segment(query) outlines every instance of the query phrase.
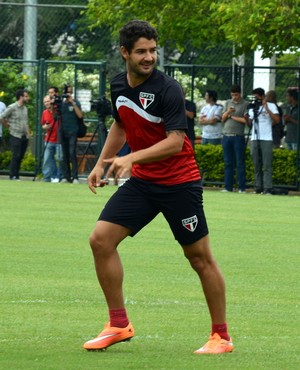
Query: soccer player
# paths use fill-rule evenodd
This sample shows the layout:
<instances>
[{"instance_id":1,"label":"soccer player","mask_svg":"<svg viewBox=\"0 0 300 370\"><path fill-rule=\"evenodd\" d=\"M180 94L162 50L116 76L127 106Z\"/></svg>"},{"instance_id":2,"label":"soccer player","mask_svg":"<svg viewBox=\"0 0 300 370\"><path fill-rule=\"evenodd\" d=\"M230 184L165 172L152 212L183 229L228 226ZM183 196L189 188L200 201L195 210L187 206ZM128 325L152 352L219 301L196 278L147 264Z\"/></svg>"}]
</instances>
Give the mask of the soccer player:
<instances>
[{"instance_id":1,"label":"soccer player","mask_svg":"<svg viewBox=\"0 0 300 370\"><path fill-rule=\"evenodd\" d=\"M111 97L115 120L112 126L98 161L88 178L88 185L91 191L96 193L96 188L104 186L107 180L103 178L105 168L108 167L106 177L113 175L119 178L129 171L133 174L112 196L102 211L90 238L97 276L105 297L109 312L109 320L98 337L85 343L84 348L90 350L104 349L116 343L127 340L134 336L134 329L127 316L122 290L123 270L117 248L120 242L128 236L133 236L161 212L168 222L175 238L182 247L185 256L200 278L212 320L212 331L208 342L193 353L200 354L216 354L233 351L233 345L228 334L225 313L225 284L221 273L210 251L207 225L202 204L202 189L199 171L194 158L193 149L186 134L187 126L183 93L181 87L175 80L156 69L157 55L157 31L146 22L133 20L120 29L120 49L122 57L125 61L127 72L120 73L111 81ZM122 157L115 157L126 141L133 152Z\"/></svg>"}]
</instances>

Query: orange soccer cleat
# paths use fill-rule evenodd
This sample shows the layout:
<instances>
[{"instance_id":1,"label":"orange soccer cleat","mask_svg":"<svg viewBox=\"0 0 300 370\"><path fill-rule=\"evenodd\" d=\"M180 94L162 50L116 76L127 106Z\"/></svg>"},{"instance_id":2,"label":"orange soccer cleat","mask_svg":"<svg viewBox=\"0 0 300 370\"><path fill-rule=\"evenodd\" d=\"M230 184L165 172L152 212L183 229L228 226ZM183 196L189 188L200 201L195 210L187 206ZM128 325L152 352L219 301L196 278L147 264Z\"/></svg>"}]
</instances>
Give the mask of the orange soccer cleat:
<instances>
[{"instance_id":1,"label":"orange soccer cleat","mask_svg":"<svg viewBox=\"0 0 300 370\"><path fill-rule=\"evenodd\" d=\"M109 321L105 326L102 332L95 338L86 342L82 347L88 350L103 350L112 345L121 342L125 341L129 341L134 335L134 329L130 322L125 328L111 327Z\"/></svg>"},{"instance_id":2,"label":"orange soccer cleat","mask_svg":"<svg viewBox=\"0 0 300 370\"><path fill-rule=\"evenodd\" d=\"M209 340L203 347L193 352L196 354L220 354L233 351L234 347L232 342L231 339L229 341L221 338L219 334L215 333L214 334L210 336Z\"/></svg>"}]
</instances>

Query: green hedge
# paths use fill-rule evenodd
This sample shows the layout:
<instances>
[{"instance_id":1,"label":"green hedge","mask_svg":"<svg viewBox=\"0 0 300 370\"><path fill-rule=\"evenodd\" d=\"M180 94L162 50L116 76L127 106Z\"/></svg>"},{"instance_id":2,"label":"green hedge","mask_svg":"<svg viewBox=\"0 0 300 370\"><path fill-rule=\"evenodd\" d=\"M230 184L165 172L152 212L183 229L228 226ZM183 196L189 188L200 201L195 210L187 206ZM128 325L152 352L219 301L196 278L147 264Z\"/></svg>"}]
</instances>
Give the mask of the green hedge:
<instances>
[{"instance_id":1,"label":"green hedge","mask_svg":"<svg viewBox=\"0 0 300 370\"><path fill-rule=\"evenodd\" d=\"M224 163L222 145L205 145L197 144L195 147L195 157L205 182L210 182L223 183L224 179ZM273 181L274 185L285 185L294 186L297 184L296 163L296 151L293 151L285 149L273 149ZM253 162L250 154L250 150L247 146L245 159L246 167L246 178L248 184L253 184L254 178L254 171Z\"/></svg>"},{"instance_id":2,"label":"green hedge","mask_svg":"<svg viewBox=\"0 0 300 370\"><path fill-rule=\"evenodd\" d=\"M27 152L21 164L21 171L28 172L34 172L35 170L35 157L29 152ZM8 170L12 155L11 151L5 151L1 153L0 154L0 170Z\"/></svg>"},{"instance_id":3,"label":"green hedge","mask_svg":"<svg viewBox=\"0 0 300 370\"><path fill-rule=\"evenodd\" d=\"M208 182L223 183L224 179L224 168L223 151L221 145L205 145L195 144L195 158L205 181ZM273 149L273 181L275 185L285 185L294 186L297 184L296 177L296 152L294 151L283 149ZM245 160L246 164L246 178L248 184L252 184L254 180L254 170L249 148L247 148ZM21 171L31 172L35 172L35 158L32 154L27 152L21 166ZM0 170L8 170L11 159L11 151L7 151L0 153Z\"/></svg>"}]
</instances>

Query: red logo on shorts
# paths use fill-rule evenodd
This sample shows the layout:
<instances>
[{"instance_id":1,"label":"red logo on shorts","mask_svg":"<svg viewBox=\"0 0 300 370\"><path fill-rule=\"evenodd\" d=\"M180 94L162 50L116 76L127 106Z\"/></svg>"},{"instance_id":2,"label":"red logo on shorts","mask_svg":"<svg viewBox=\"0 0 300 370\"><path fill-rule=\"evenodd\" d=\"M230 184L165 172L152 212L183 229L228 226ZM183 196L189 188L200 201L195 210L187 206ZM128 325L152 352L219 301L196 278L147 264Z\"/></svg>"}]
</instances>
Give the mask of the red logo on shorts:
<instances>
[{"instance_id":1,"label":"red logo on shorts","mask_svg":"<svg viewBox=\"0 0 300 370\"><path fill-rule=\"evenodd\" d=\"M189 218L184 219L182 220L182 224L188 231L193 232L194 232L198 224L198 219L196 215Z\"/></svg>"}]
</instances>

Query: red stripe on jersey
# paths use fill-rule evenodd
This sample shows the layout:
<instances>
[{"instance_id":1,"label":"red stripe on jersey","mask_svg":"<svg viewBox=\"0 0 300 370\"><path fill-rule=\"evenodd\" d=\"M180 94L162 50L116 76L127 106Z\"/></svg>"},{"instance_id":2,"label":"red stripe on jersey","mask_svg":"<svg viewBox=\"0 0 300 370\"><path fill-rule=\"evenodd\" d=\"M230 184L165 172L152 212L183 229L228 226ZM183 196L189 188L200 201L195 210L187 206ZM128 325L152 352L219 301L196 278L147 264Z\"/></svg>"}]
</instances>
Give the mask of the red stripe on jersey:
<instances>
[{"instance_id":1,"label":"red stripe on jersey","mask_svg":"<svg viewBox=\"0 0 300 370\"><path fill-rule=\"evenodd\" d=\"M181 153L177 154L162 160L149 163L135 164L132 169L132 175L139 178L161 184L168 185L173 185L191 181L195 181L200 179L199 169L194 158L194 151L186 135ZM116 105L120 119L126 133L126 139L133 152L147 148L166 138L166 133L162 118L151 115L139 107L127 97L121 96L117 98Z\"/></svg>"}]
</instances>

